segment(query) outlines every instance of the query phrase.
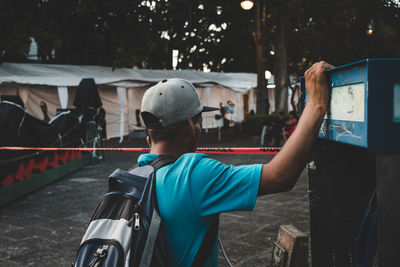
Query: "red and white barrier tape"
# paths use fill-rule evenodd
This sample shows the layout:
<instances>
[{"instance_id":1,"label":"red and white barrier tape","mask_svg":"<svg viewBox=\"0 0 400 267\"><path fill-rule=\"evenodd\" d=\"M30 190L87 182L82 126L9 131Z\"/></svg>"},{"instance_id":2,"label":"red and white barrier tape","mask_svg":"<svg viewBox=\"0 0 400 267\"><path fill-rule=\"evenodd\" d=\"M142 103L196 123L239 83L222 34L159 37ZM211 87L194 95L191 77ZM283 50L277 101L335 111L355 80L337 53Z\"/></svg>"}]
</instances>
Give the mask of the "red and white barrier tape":
<instances>
[{"instance_id":1,"label":"red and white barrier tape","mask_svg":"<svg viewBox=\"0 0 400 267\"><path fill-rule=\"evenodd\" d=\"M219 147L215 148L198 148L195 153L203 153L226 154L276 154L280 151L281 147ZM0 150L5 150L20 151L24 150L47 151L119 151L142 152L148 152L151 150L148 148L103 148L105 147L97 148L79 148L57 147L0 147Z\"/></svg>"}]
</instances>

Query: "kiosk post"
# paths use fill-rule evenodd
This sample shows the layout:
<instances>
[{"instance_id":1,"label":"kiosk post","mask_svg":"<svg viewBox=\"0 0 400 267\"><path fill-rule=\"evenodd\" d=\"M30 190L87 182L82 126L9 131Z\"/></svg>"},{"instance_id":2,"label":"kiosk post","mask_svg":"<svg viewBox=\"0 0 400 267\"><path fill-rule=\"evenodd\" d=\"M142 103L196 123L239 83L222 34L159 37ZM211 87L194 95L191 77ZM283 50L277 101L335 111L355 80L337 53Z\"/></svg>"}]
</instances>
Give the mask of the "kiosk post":
<instances>
[{"instance_id":1,"label":"kiosk post","mask_svg":"<svg viewBox=\"0 0 400 267\"><path fill-rule=\"evenodd\" d=\"M373 262L385 267L398 265L398 249L400 245L400 96L400 59L367 59L327 71L332 87L330 105L320 130L319 137L312 160L308 166L312 262L313 266L372 266ZM304 78L301 83L303 95L302 103L303 107L307 101Z\"/></svg>"}]
</instances>

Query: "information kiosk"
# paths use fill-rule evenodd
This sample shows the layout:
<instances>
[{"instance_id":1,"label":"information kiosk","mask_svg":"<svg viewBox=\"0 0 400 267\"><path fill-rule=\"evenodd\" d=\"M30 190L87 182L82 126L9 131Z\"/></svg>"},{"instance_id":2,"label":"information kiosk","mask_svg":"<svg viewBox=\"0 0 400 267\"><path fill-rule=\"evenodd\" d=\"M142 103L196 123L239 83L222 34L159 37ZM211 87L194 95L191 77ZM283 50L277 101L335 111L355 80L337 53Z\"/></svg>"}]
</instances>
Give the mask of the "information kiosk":
<instances>
[{"instance_id":1,"label":"information kiosk","mask_svg":"<svg viewBox=\"0 0 400 267\"><path fill-rule=\"evenodd\" d=\"M312 266L370 266L374 263L384 267L399 266L400 230L400 59L366 59L348 65L337 67L326 72L331 82L331 96L330 105L320 130L317 145L308 168L312 262ZM303 108L307 100L304 78L301 82Z\"/></svg>"}]
</instances>

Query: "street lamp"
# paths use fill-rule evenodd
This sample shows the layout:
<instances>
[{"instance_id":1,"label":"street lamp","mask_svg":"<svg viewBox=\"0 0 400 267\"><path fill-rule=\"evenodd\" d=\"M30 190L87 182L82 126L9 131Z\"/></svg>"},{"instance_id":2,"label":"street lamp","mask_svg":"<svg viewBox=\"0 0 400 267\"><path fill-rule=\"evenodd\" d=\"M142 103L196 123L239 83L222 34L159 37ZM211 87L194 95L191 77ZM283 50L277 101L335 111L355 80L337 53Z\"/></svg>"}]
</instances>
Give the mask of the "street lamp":
<instances>
[{"instance_id":1,"label":"street lamp","mask_svg":"<svg viewBox=\"0 0 400 267\"><path fill-rule=\"evenodd\" d=\"M257 78L257 113L259 114L268 113L269 109L269 105L268 94L266 87L265 76L265 68L264 45L264 35L266 23L266 7L264 1L257 0L256 5L256 14L255 23L256 29L253 36L255 42L256 50ZM243 10L247 10L251 9L255 3L250 0L245 0L240 3Z\"/></svg>"},{"instance_id":2,"label":"street lamp","mask_svg":"<svg viewBox=\"0 0 400 267\"><path fill-rule=\"evenodd\" d=\"M270 71L268 70L266 70L265 73L265 79L268 80L272 77L272 75Z\"/></svg>"},{"instance_id":3,"label":"street lamp","mask_svg":"<svg viewBox=\"0 0 400 267\"><path fill-rule=\"evenodd\" d=\"M372 35L373 33L373 20L371 19L368 25L366 32L368 35Z\"/></svg>"},{"instance_id":4,"label":"street lamp","mask_svg":"<svg viewBox=\"0 0 400 267\"><path fill-rule=\"evenodd\" d=\"M249 10L253 7L254 3L253 1L249 0L245 0L240 3L240 4L242 8L242 9L247 10Z\"/></svg>"}]
</instances>

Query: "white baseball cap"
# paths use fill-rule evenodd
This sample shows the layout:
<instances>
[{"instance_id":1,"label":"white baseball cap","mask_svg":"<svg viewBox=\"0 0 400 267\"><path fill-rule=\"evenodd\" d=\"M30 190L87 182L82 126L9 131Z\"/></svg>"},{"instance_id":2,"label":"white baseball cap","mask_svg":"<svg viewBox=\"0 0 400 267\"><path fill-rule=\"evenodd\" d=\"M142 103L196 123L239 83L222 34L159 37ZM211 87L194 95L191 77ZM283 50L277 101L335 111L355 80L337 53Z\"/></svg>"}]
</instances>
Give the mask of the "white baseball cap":
<instances>
[{"instance_id":1,"label":"white baseball cap","mask_svg":"<svg viewBox=\"0 0 400 267\"><path fill-rule=\"evenodd\" d=\"M178 78L173 78L171 79L165 79L148 89L143 96L141 108L141 115L145 124L146 128L165 128L188 120L203 112L218 110L218 108L206 107L202 105L199 97L194 86L189 81Z\"/></svg>"}]
</instances>

